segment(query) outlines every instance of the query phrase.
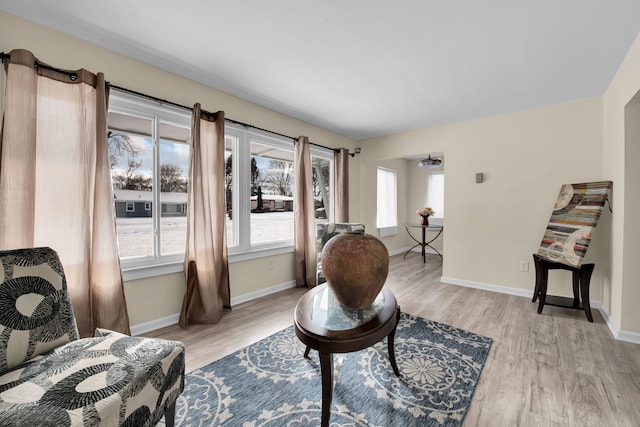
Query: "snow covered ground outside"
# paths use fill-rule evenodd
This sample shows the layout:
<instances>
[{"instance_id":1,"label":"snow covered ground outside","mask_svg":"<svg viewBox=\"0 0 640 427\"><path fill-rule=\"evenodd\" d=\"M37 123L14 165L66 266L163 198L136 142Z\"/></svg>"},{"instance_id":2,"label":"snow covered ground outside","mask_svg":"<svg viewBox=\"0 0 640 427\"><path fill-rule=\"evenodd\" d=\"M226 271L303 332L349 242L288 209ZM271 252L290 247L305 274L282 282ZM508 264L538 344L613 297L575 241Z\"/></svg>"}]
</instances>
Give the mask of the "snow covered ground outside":
<instances>
[{"instance_id":1,"label":"snow covered ground outside","mask_svg":"<svg viewBox=\"0 0 640 427\"><path fill-rule=\"evenodd\" d=\"M152 218L116 218L120 254L121 258L151 255L152 241ZM293 238L293 212L271 212L258 214L251 213L251 222L252 244L286 239L287 235ZM161 222L161 235L162 253L166 254L178 252L184 252L186 243L186 217L162 217ZM228 245L232 245L232 221L227 218L226 224Z\"/></svg>"}]
</instances>

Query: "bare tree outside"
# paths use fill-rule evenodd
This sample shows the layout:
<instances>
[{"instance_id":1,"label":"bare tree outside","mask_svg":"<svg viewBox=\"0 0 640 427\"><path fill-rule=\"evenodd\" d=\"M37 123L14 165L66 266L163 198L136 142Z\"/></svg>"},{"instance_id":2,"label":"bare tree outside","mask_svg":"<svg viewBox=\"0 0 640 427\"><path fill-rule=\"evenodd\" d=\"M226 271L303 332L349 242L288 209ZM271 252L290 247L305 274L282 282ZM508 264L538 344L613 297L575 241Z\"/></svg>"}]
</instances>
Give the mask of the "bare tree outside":
<instances>
[{"instance_id":1,"label":"bare tree outside","mask_svg":"<svg viewBox=\"0 0 640 427\"><path fill-rule=\"evenodd\" d=\"M183 170L176 165L170 164L162 164L160 167L160 178L161 192L176 192L187 193L187 181L183 175Z\"/></svg>"},{"instance_id":2,"label":"bare tree outside","mask_svg":"<svg viewBox=\"0 0 640 427\"><path fill-rule=\"evenodd\" d=\"M126 155L135 159L139 156L140 149L133 144L132 143L129 135L110 131L108 133L108 142L110 166L112 170L118 164L118 160Z\"/></svg>"},{"instance_id":3,"label":"bare tree outside","mask_svg":"<svg viewBox=\"0 0 640 427\"><path fill-rule=\"evenodd\" d=\"M265 175L264 182L269 189L271 194L287 196L293 196L293 185L294 181L293 170L293 166L292 162L277 160L269 160L269 168L266 170Z\"/></svg>"},{"instance_id":4,"label":"bare tree outside","mask_svg":"<svg viewBox=\"0 0 640 427\"><path fill-rule=\"evenodd\" d=\"M128 190L147 191L151 191L152 187L152 177L135 172L141 167L141 162L133 159L129 157L127 169L123 174L113 174L112 177L115 188Z\"/></svg>"}]
</instances>

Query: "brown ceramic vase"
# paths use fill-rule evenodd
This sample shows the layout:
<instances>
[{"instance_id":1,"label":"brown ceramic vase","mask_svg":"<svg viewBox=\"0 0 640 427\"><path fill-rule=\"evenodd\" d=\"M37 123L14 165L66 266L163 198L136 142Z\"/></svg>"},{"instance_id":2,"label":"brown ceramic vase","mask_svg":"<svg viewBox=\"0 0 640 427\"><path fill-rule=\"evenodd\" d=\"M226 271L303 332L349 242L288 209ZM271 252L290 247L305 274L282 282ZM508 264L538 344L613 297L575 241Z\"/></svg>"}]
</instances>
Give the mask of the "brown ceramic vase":
<instances>
[{"instance_id":1,"label":"brown ceramic vase","mask_svg":"<svg viewBox=\"0 0 640 427\"><path fill-rule=\"evenodd\" d=\"M338 234L329 240L324 246L321 259L323 272L328 284L341 304L347 307L362 309L370 307L384 285L388 274L389 264L389 254L384 244L374 236L362 233L352 233L348 232Z\"/></svg>"}]
</instances>

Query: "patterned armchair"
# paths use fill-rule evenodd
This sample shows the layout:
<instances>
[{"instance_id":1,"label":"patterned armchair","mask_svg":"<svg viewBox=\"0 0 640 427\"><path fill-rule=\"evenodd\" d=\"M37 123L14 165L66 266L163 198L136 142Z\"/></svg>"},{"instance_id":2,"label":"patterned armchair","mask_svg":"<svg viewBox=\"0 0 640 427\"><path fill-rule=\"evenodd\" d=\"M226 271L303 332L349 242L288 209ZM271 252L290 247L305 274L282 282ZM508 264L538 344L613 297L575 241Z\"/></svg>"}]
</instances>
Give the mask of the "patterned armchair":
<instances>
[{"instance_id":1,"label":"patterned armchair","mask_svg":"<svg viewBox=\"0 0 640 427\"><path fill-rule=\"evenodd\" d=\"M338 234L346 232L358 232L363 233L365 232L365 228L364 224L356 223L322 223L316 225L317 262L317 273L316 277L318 285L327 281L326 280L322 272L321 257L323 248L328 241L328 240Z\"/></svg>"},{"instance_id":2,"label":"patterned armchair","mask_svg":"<svg viewBox=\"0 0 640 427\"><path fill-rule=\"evenodd\" d=\"M68 295L65 276L56 252L49 248L0 251L1 268L0 276L0 425L33 426L153 426L165 416L166 425L173 426L176 400L184 388L184 346L180 342L139 337L132 337L111 331L97 330L96 337L79 339L72 307Z\"/></svg>"}]
</instances>

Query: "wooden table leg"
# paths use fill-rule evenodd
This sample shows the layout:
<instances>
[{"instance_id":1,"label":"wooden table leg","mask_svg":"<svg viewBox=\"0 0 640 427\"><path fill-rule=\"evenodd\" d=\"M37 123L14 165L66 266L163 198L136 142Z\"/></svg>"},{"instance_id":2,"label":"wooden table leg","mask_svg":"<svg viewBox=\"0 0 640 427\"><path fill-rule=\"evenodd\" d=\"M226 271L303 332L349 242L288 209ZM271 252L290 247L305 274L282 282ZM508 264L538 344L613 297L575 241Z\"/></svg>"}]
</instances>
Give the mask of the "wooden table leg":
<instances>
[{"instance_id":1,"label":"wooden table leg","mask_svg":"<svg viewBox=\"0 0 640 427\"><path fill-rule=\"evenodd\" d=\"M321 427L329 427L331 405L333 390L333 355L330 353L326 353L320 352L319 356L321 368L322 388L322 400L321 423Z\"/></svg>"},{"instance_id":2,"label":"wooden table leg","mask_svg":"<svg viewBox=\"0 0 640 427\"><path fill-rule=\"evenodd\" d=\"M397 377L401 376L400 375L395 356L394 345L394 340L396 329L400 319L401 312L399 307L397 307L396 312L396 324L395 326L389 335L387 340L388 346L388 351L391 365L394 372Z\"/></svg>"}]
</instances>

